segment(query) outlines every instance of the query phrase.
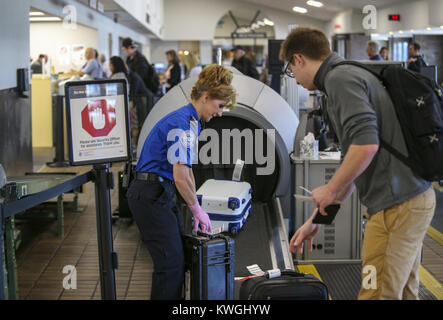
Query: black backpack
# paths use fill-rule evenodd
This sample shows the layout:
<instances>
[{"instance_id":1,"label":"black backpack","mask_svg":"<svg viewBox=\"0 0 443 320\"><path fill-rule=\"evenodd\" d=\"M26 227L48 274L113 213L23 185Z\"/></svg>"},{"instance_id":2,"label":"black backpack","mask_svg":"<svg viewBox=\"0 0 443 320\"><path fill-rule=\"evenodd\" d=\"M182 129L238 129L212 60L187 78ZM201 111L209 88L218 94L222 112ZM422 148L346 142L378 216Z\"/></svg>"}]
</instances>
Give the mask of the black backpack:
<instances>
[{"instance_id":1,"label":"black backpack","mask_svg":"<svg viewBox=\"0 0 443 320\"><path fill-rule=\"evenodd\" d=\"M380 145L412 169L412 171L424 179L430 181L443 180L443 89L436 83L430 79L418 73L406 69L399 65L389 65L383 68L379 74L373 71L363 64L353 61L343 61L334 65L333 68L342 65L353 65L367 70L378 78L386 88L392 100L402 131L408 151L408 158L380 138Z\"/></svg>"}]
</instances>

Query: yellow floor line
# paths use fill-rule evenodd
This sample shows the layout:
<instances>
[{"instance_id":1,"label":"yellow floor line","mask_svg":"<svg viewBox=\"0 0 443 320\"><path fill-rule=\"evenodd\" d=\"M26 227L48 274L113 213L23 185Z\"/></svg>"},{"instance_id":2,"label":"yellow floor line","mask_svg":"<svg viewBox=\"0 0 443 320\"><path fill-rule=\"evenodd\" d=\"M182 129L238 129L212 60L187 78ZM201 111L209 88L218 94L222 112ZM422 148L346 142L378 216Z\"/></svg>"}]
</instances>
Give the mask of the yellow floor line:
<instances>
[{"instance_id":1,"label":"yellow floor line","mask_svg":"<svg viewBox=\"0 0 443 320\"><path fill-rule=\"evenodd\" d=\"M420 266L419 275L420 281L423 286L429 291L439 300L443 300L443 287L439 282L439 281L432 276L423 266Z\"/></svg>"},{"instance_id":2,"label":"yellow floor line","mask_svg":"<svg viewBox=\"0 0 443 320\"><path fill-rule=\"evenodd\" d=\"M441 245L443 245L443 234L436 229L431 226L429 226L427 233L428 236L432 238L432 239L436 241Z\"/></svg>"},{"instance_id":3,"label":"yellow floor line","mask_svg":"<svg viewBox=\"0 0 443 320\"><path fill-rule=\"evenodd\" d=\"M304 273L311 274L318 278L321 282L322 280L320 274L319 274L314 265L296 265L297 268L300 273ZM329 300L332 300L331 296L329 294Z\"/></svg>"}]
</instances>

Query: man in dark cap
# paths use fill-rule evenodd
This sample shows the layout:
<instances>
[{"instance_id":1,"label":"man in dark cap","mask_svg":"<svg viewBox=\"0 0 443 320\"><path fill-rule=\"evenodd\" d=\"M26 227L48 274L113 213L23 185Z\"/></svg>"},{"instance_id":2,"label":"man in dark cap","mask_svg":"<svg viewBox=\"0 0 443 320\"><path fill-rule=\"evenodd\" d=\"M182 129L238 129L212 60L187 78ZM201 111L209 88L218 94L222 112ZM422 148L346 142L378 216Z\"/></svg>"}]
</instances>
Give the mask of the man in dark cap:
<instances>
[{"instance_id":1,"label":"man in dark cap","mask_svg":"<svg viewBox=\"0 0 443 320\"><path fill-rule=\"evenodd\" d=\"M247 76L249 76L253 78L258 80L259 78L259 74L256 69L255 63L251 60L245 56L245 49L241 46L237 46L232 49L232 50L234 54L234 58L232 64L233 68L234 67L242 73Z\"/></svg>"},{"instance_id":2,"label":"man in dark cap","mask_svg":"<svg viewBox=\"0 0 443 320\"><path fill-rule=\"evenodd\" d=\"M137 50L137 46L131 38L125 38L122 42L122 50L127 58L126 63L132 72L136 72L143 80L147 88L155 95L159 87L159 79L152 65L148 61L144 55Z\"/></svg>"}]
</instances>

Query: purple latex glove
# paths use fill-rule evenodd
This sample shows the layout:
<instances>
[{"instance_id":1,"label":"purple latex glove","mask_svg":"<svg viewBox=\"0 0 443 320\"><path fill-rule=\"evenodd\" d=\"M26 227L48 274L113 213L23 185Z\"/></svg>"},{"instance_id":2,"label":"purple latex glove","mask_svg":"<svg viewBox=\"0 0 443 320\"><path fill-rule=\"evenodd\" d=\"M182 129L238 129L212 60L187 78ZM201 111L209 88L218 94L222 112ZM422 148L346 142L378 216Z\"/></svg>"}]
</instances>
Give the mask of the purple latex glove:
<instances>
[{"instance_id":1,"label":"purple latex glove","mask_svg":"<svg viewBox=\"0 0 443 320\"><path fill-rule=\"evenodd\" d=\"M194 205L190 206L188 206L190 209L193 215L194 219L194 231L197 232L200 225L200 230L204 233L208 232L210 233L212 232L212 228L210 220L208 214L202 209L197 201Z\"/></svg>"}]
</instances>

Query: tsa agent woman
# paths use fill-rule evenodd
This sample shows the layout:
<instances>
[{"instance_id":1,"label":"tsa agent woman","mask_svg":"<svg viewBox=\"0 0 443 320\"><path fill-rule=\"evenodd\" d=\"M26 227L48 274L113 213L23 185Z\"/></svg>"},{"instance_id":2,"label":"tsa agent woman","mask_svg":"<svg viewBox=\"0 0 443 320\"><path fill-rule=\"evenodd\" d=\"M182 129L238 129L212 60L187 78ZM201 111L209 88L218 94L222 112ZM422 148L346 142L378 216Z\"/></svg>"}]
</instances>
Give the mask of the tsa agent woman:
<instances>
[{"instance_id":1,"label":"tsa agent woman","mask_svg":"<svg viewBox=\"0 0 443 320\"><path fill-rule=\"evenodd\" d=\"M182 241L183 225L182 216L173 199L177 190L188 205L194 219L194 231L200 228L202 232L212 232L211 224L207 213L202 210L197 199L195 181L192 170L192 165L196 152L194 153L201 128L200 121L208 122L214 117L221 116L224 108L232 108L235 104L235 89L231 86L232 74L227 68L216 65L210 65L201 72L191 92L191 98L192 102L167 115L158 122L150 132L146 139L136 167L136 178L131 183L127 193L128 202L131 211L154 263L154 269L152 280L151 300L166 299L183 299L182 289L184 280L184 255Z\"/></svg>"}]
</instances>

